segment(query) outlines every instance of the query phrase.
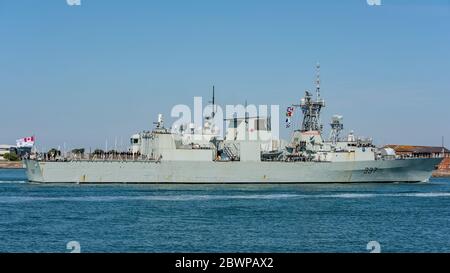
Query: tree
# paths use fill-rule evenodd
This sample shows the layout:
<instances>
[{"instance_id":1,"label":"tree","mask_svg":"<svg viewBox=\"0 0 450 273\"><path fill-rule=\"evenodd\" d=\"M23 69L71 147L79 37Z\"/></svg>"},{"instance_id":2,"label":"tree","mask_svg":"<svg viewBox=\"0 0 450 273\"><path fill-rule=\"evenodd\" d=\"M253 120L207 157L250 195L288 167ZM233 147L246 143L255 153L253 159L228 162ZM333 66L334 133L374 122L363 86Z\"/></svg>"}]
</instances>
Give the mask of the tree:
<instances>
[{"instance_id":1,"label":"tree","mask_svg":"<svg viewBox=\"0 0 450 273\"><path fill-rule=\"evenodd\" d=\"M71 151L73 155L74 154L78 154L83 155L85 151L85 149L83 148L77 148L79 149L74 149Z\"/></svg>"},{"instance_id":2,"label":"tree","mask_svg":"<svg viewBox=\"0 0 450 273\"><path fill-rule=\"evenodd\" d=\"M100 149L96 149L95 151L94 149L94 154L99 155L105 154L104 153L104 151Z\"/></svg>"},{"instance_id":3,"label":"tree","mask_svg":"<svg viewBox=\"0 0 450 273\"><path fill-rule=\"evenodd\" d=\"M18 155L14 153L5 153L3 156L3 158L9 161L19 161L20 159Z\"/></svg>"},{"instance_id":4,"label":"tree","mask_svg":"<svg viewBox=\"0 0 450 273\"><path fill-rule=\"evenodd\" d=\"M48 153L50 156L59 156L61 155L61 151L58 150L54 148L53 148L49 150Z\"/></svg>"}]
</instances>

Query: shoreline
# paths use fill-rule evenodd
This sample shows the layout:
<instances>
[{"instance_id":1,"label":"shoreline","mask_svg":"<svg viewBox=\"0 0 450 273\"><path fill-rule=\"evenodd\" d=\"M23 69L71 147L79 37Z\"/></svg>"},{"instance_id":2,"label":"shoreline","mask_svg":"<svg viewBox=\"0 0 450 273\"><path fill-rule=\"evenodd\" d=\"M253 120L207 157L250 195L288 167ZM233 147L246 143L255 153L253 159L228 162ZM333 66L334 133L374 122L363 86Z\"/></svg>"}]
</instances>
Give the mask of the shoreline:
<instances>
[{"instance_id":1,"label":"shoreline","mask_svg":"<svg viewBox=\"0 0 450 273\"><path fill-rule=\"evenodd\" d=\"M450 177L450 170L446 169L448 170L438 170L433 172L432 177L436 178L443 177Z\"/></svg>"},{"instance_id":2,"label":"shoreline","mask_svg":"<svg viewBox=\"0 0 450 273\"><path fill-rule=\"evenodd\" d=\"M22 161L0 161L0 169L24 169L24 167Z\"/></svg>"}]
</instances>

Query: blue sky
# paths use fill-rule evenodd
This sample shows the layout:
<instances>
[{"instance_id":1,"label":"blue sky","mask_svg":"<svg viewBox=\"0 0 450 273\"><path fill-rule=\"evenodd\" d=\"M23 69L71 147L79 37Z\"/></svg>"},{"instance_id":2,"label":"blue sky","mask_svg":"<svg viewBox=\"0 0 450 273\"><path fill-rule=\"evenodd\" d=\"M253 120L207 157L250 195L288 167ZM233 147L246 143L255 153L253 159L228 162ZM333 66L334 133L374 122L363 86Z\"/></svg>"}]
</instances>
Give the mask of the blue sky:
<instances>
[{"instance_id":1,"label":"blue sky","mask_svg":"<svg viewBox=\"0 0 450 273\"><path fill-rule=\"evenodd\" d=\"M215 84L219 103L224 104L252 103L257 104L279 104L282 110L302 97L305 89L313 89L315 63L319 61L322 67L322 95L328 101L322 117L326 128L332 114L343 114L346 129L353 129L360 136L373 136L378 144L396 143L430 145L440 145L442 135L450 142L450 1L382 0L382 6L368 6L365 0L328 1L268 0L164 0L159 1L81 0L81 6L68 6L65 0L38 1L34 0L0 0L0 90L1 108L0 143L14 143L16 138L35 134L41 147L48 148L66 144L68 148L81 147L104 147L105 138L112 144L116 138L126 143L131 133L150 129L159 112L168 116L173 105L182 103L192 105L194 96L209 97L211 86ZM282 127L282 136L286 138L290 133Z\"/></svg>"}]
</instances>

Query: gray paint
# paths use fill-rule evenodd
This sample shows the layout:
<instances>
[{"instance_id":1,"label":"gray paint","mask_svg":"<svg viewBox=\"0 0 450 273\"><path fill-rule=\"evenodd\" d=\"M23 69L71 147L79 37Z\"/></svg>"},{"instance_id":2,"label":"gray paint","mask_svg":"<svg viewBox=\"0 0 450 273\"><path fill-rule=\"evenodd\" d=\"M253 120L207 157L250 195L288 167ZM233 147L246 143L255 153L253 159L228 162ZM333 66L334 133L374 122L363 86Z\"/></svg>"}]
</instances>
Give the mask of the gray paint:
<instances>
[{"instance_id":1,"label":"gray paint","mask_svg":"<svg viewBox=\"0 0 450 273\"><path fill-rule=\"evenodd\" d=\"M387 160L365 161L331 162L221 162L163 161L159 163L151 161L82 161L60 162L49 162L30 160L25 161L29 181L33 182L66 183L317 183L380 182L424 182L428 180L435 167L443 159L437 158L427 159Z\"/></svg>"}]
</instances>

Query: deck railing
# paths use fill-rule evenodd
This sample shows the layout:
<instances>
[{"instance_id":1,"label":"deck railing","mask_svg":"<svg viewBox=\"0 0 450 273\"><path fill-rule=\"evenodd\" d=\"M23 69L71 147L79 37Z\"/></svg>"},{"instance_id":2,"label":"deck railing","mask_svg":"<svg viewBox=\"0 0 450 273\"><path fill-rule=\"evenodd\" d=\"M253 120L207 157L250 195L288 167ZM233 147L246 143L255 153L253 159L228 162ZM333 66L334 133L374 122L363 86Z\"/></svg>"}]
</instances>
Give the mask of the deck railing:
<instances>
[{"instance_id":1,"label":"deck railing","mask_svg":"<svg viewBox=\"0 0 450 273\"><path fill-rule=\"evenodd\" d=\"M95 154L91 153L85 154L77 154L57 155L44 153L40 154L31 155L29 158L33 159L37 159L41 161L156 161L156 159L143 155L138 154L126 153L113 153Z\"/></svg>"}]
</instances>

